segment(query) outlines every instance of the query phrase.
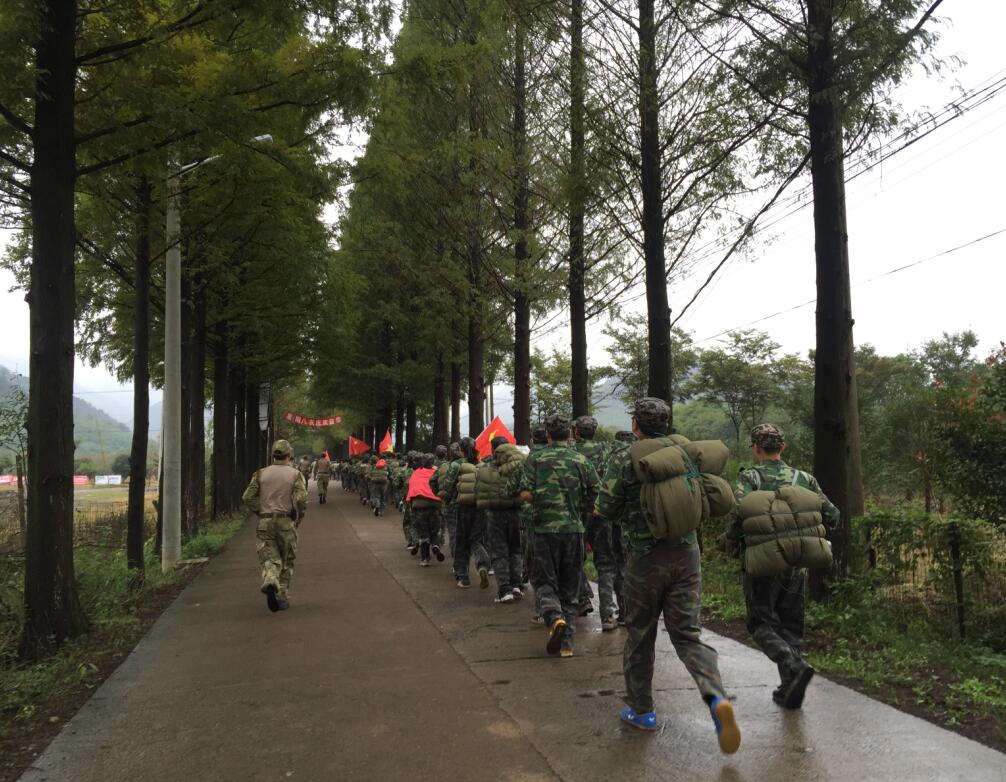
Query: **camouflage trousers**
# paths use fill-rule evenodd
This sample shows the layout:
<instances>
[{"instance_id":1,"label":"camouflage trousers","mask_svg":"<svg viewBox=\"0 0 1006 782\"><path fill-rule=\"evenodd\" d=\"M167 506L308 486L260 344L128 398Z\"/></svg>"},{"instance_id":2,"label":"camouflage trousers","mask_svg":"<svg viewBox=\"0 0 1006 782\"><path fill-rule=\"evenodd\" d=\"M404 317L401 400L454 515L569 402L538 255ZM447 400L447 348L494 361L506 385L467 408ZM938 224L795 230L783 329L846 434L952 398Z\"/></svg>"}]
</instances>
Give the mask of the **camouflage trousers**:
<instances>
[{"instance_id":1,"label":"camouflage trousers","mask_svg":"<svg viewBox=\"0 0 1006 782\"><path fill-rule=\"evenodd\" d=\"M387 488L387 484L383 483L372 483L369 487L369 501L372 508L379 509L383 509L386 500Z\"/></svg>"},{"instance_id":2,"label":"camouflage trousers","mask_svg":"<svg viewBox=\"0 0 1006 782\"><path fill-rule=\"evenodd\" d=\"M407 545L412 546L418 545L418 541L412 515L411 503L406 502L403 517L403 531L405 539Z\"/></svg>"},{"instance_id":3,"label":"camouflage trousers","mask_svg":"<svg viewBox=\"0 0 1006 782\"><path fill-rule=\"evenodd\" d=\"M420 549L421 561L429 562L431 546L437 544L439 534L440 516L440 507L427 507L425 508L413 508L411 512L416 538Z\"/></svg>"},{"instance_id":4,"label":"camouflage trousers","mask_svg":"<svg viewBox=\"0 0 1006 782\"><path fill-rule=\"evenodd\" d=\"M497 586L498 596L502 597L506 593L522 586L523 570L521 545L520 512L516 507L512 509L497 509L485 511L489 553Z\"/></svg>"},{"instance_id":5,"label":"camouflage trousers","mask_svg":"<svg viewBox=\"0 0 1006 782\"><path fill-rule=\"evenodd\" d=\"M623 653L623 665L627 694L626 703L638 713L653 712L652 686L657 628L661 615L676 653L694 679L704 699L708 702L714 697L725 697L715 649L702 641L700 624L701 588L700 551L697 546L683 547L661 542L645 553L632 552L626 568L625 583L627 637Z\"/></svg>"},{"instance_id":6,"label":"camouflage trousers","mask_svg":"<svg viewBox=\"0 0 1006 782\"><path fill-rule=\"evenodd\" d=\"M745 575L743 581L747 612L747 629L762 651L777 665L781 677L784 681L801 658L799 654L804 630L806 575L803 569L788 569L777 576L755 578Z\"/></svg>"},{"instance_id":7,"label":"camouflage trousers","mask_svg":"<svg viewBox=\"0 0 1006 782\"><path fill-rule=\"evenodd\" d=\"M347 473L340 474L341 482L342 487L344 491L349 491L350 485L350 479Z\"/></svg>"},{"instance_id":8,"label":"camouflage trousers","mask_svg":"<svg viewBox=\"0 0 1006 782\"><path fill-rule=\"evenodd\" d=\"M474 559L476 568L489 570L491 566L490 558L485 546L485 516L473 505L458 504L456 515L456 533L457 539L454 546L454 554L453 563L455 578L469 578L470 559Z\"/></svg>"},{"instance_id":9,"label":"camouflage trousers","mask_svg":"<svg viewBox=\"0 0 1006 782\"><path fill-rule=\"evenodd\" d=\"M359 481L359 495L362 503L365 504L369 502L370 496L370 491L369 482L362 478Z\"/></svg>"},{"instance_id":10,"label":"camouflage trousers","mask_svg":"<svg viewBox=\"0 0 1006 782\"><path fill-rule=\"evenodd\" d=\"M626 615L625 602L625 586L624 581L625 577L626 555L621 524L612 524L611 535L614 570L613 588L617 609L617 615L623 622Z\"/></svg>"},{"instance_id":11,"label":"camouflage trousers","mask_svg":"<svg viewBox=\"0 0 1006 782\"><path fill-rule=\"evenodd\" d=\"M450 553L453 561L455 550L455 545L457 530L457 504L453 502L446 504L443 510L444 523L450 548Z\"/></svg>"},{"instance_id":12,"label":"camouflage trousers","mask_svg":"<svg viewBox=\"0 0 1006 782\"><path fill-rule=\"evenodd\" d=\"M583 541L593 549L593 561L597 572L600 614L602 618L614 616L617 608L615 593L616 564L612 546L612 524L597 516L589 516ZM581 576L580 601L589 601L593 596L593 592L585 572Z\"/></svg>"},{"instance_id":13,"label":"camouflage trousers","mask_svg":"<svg viewBox=\"0 0 1006 782\"><path fill-rule=\"evenodd\" d=\"M288 516L275 515L260 518L256 533L256 549L262 572L262 581L261 588L263 593L269 585L277 587L279 599L287 599L295 562L298 536L295 524Z\"/></svg>"},{"instance_id":14,"label":"camouflage trousers","mask_svg":"<svg viewBox=\"0 0 1006 782\"><path fill-rule=\"evenodd\" d=\"M318 493L319 497L327 497L328 489L330 478L329 474L318 474L316 478Z\"/></svg>"},{"instance_id":15,"label":"camouflage trousers","mask_svg":"<svg viewBox=\"0 0 1006 782\"><path fill-rule=\"evenodd\" d=\"M536 596L536 602L547 624L551 624L558 615L566 620L565 636L572 637L584 556L583 533L552 533L534 532L534 558L531 570L532 583Z\"/></svg>"}]
</instances>

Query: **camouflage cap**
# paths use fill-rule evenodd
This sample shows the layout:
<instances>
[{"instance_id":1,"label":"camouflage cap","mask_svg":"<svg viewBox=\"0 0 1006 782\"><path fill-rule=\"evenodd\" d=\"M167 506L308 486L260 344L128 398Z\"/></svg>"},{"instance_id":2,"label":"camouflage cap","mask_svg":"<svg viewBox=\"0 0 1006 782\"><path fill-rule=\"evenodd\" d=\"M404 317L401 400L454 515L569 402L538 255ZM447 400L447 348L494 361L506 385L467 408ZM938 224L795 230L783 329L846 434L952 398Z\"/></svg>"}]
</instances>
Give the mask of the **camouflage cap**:
<instances>
[{"instance_id":1,"label":"camouflage cap","mask_svg":"<svg viewBox=\"0 0 1006 782\"><path fill-rule=\"evenodd\" d=\"M447 457L448 453L448 447L442 444L436 446L435 451L436 457L442 459Z\"/></svg>"},{"instance_id":2,"label":"camouflage cap","mask_svg":"<svg viewBox=\"0 0 1006 782\"><path fill-rule=\"evenodd\" d=\"M552 414L546 418L544 423L546 431L551 434L557 432L568 432L570 429L570 421L568 417L560 414Z\"/></svg>"},{"instance_id":3,"label":"camouflage cap","mask_svg":"<svg viewBox=\"0 0 1006 782\"><path fill-rule=\"evenodd\" d=\"M509 443L509 441L506 437L502 436L498 436L493 438L490 442L491 448L495 451L500 445Z\"/></svg>"},{"instance_id":4,"label":"camouflage cap","mask_svg":"<svg viewBox=\"0 0 1006 782\"><path fill-rule=\"evenodd\" d=\"M769 423L763 423L756 426L751 430L750 435L751 443L758 446L767 451L778 451L784 444L784 434L781 428L777 425Z\"/></svg>"},{"instance_id":5,"label":"camouflage cap","mask_svg":"<svg viewBox=\"0 0 1006 782\"><path fill-rule=\"evenodd\" d=\"M532 433L532 442L536 444L543 444L547 442L547 435L545 427L541 426L534 429Z\"/></svg>"},{"instance_id":6,"label":"camouflage cap","mask_svg":"<svg viewBox=\"0 0 1006 782\"><path fill-rule=\"evenodd\" d=\"M614 436L616 441L627 443L631 443L635 442L637 438L632 431L624 430L619 430Z\"/></svg>"},{"instance_id":7,"label":"camouflage cap","mask_svg":"<svg viewBox=\"0 0 1006 782\"><path fill-rule=\"evenodd\" d=\"M577 418L572 422L575 429L581 432L595 432L598 427L598 421L593 416L585 415Z\"/></svg>"},{"instance_id":8,"label":"camouflage cap","mask_svg":"<svg viewBox=\"0 0 1006 782\"><path fill-rule=\"evenodd\" d=\"M666 434L670 418L670 408L664 400L654 397L644 397L636 400L630 413L640 427L648 434Z\"/></svg>"},{"instance_id":9,"label":"camouflage cap","mask_svg":"<svg viewBox=\"0 0 1006 782\"><path fill-rule=\"evenodd\" d=\"M452 442L449 447L449 453L452 459L455 459L461 457L461 448L459 442Z\"/></svg>"},{"instance_id":10,"label":"camouflage cap","mask_svg":"<svg viewBox=\"0 0 1006 782\"><path fill-rule=\"evenodd\" d=\"M274 442L272 449L273 456L293 456L293 450L291 444L286 439L281 439Z\"/></svg>"}]
</instances>

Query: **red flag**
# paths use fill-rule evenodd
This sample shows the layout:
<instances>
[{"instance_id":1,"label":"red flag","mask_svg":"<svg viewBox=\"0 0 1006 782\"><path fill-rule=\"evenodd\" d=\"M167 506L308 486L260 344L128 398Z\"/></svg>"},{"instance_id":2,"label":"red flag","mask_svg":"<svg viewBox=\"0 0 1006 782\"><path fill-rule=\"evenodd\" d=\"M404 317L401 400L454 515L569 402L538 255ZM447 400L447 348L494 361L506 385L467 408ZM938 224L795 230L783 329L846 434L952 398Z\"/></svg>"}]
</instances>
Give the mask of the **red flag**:
<instances>
[{"instance_id":1,"label":"red flag","mask_svg":"<svg viewBox=\"0 0 1006 782\"><path fill-rule=\"evenodd\" d=\"M363 441L350 435L349 440L349 452L351 456L356 456L361 455L370 450L370 446Z\"/></svg>"},{"instance_id":2,"label":"red flag","mask_svg":"<svg viewBox=\"0 0 1006 782\"><path fill-rule=\"evenodd\" d=\"M499 417L497 416L476 439L476 447L478 455L480 459L484 458L492 453L491 441L497 437L505 437L512 444L516 444L515 438Z\"/></svg>"},{"instance_id":3,"label":"red flag","mask_svg":"<svg viewBox=\"0 0 1006 782\"><path fill-rule=\"evenodd\" d=\"M380 442L378 448L379 453L393 452L392 437L389 429Z\"/></svg>"}]
</instances>

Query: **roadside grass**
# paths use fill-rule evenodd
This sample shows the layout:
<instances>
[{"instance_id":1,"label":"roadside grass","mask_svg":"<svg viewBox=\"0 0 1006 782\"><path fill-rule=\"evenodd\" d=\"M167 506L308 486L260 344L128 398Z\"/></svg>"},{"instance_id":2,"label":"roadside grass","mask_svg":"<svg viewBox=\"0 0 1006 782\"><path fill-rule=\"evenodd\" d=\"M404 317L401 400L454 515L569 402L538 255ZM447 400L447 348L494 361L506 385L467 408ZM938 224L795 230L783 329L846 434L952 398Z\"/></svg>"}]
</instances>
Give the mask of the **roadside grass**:
<instances>
[{"instance_id":1,"label":"roadside grass","mask_svg":"<svg viewBox=\"0 0 1006 782\"><path fill-rule=\"evenodd\" d=\"M128 569L124 550L82 547L75 550L75 568L82 605L91 627L86 634L66 644L53 656L32 664L18 663L17 647L22 621L23 561L19 558L0 558L0 739L37 716L53 720L69 718L72 714L63 713L50 717L50 711L60 711L61 703L84 690L93 690L132 648L152 621L173 595L193 574L192 569L180 569L163 574L150 540L147 545L144 583L138 589L132 585L133 573ZM243 523L243 516L235 515L210 525L206 532L190 540L183 546L182 557L187 559L210 556L220 551Z\"/></svg>"},{"instance_id":2,"label":"roadside grass","mask_svg":"<svg viewBox=\"0 0 1006 782\"><path fill-rule=\"evenodd\" d=\"M830 675L877 698L999 748L1006 748L1006 654L975 644L959 643L956 639L940 635L921 618L892 611L883 594L871 588L867 582L853 579L835 587L826 603L807 602L804 654L820 673ZM751 643L743 623L746 611L738 560L708 545L703 556L703 612L729 625L732 636Z\"/></svg>"}]
</instances>

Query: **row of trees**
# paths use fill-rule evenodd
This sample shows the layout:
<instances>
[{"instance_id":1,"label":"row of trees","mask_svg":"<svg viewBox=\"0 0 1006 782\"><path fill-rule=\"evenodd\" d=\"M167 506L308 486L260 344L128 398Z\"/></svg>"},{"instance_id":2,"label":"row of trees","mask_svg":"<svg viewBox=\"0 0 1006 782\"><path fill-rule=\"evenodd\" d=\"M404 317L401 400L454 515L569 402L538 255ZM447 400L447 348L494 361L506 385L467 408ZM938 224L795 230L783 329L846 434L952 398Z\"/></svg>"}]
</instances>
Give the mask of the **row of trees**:
<instances>
[{"instance_id":1,"label":"row of trees","mask_svg":"<svg viewBox=\"0 0 1006 782\"><path fill-rule=\"evenodd\" d=\"M143 566L143 493L150 429L147 387L163 378L165 211L169 177L184 163L215 159L180 178L182 222L185 530L191 533L205 516L234 508L240 490L236 475L244 476L262 461L258 417L260 383L299 375L304 346L316 337L318 320L297 314L314 311L333 296L329 234L320 211L337 193L344 169L327 151L335 131L367 108L375 46L389 19L380 3L336 4L322 0L294 3L152 0L107 3L85 0L14 0L0 8L0 207L5 224L20 227L19 241L6 260L27 292L30 309L31 358L28 421L28 504L22 656L39 657L85 630L86 619L77 599L73 562L73 418L71 401L75 355L106 364L135 387L128 558L140 579ZM213 505L206 509L204 408L213 399Z\"/></svg>"},{"instance_id":2,"label":"row of trees","mask_svg":"<svg viewBox=\"0 0 1006 782\"><path fill-rule=\"evenodd\" d=\"M412 448L418 420L428 418L434 443L460 436L461 400L468 397L468 434L481 432L486 389L497 379L513 384L515 436L527 442L534 400L532 336L569 325L570 413L584 414L600 371L588 372L586 323L645 296L646 316L612 331L644 329L644 343L615 339L615 362L625 350L646 361L626 383L633 393L678 399L690 368L688 347L673 328L667 293L704 262L718 271L754 234L758 221L806 171L813 200L818 296L812 406L814 470L846 519L861 512L864 502L844 189L846 158L864 154L901 120L890 91L920 59L931 65L932 16L942 0L663 0L531 4L521 0L417 0L407 6L389 70L379 87L366 151L355 170L356 183L340 228L337 274L343 291L325 315L332 338L315 356L315 396L372 423L371 432L392 428ZM730 368L708 359L694 367L698 379L711 383ZM848 529L834 542L840 568L847 562ZM737 428L749 411L723 396ZM737 343L740 353L759 347Z\"/></svg>"},{"instance_id":3,"label":"row of trees","mask_svg":"<svg viewBox=\"0 0 1006 782\"><path fill-rule=\"evenodd\" d=\"M172 164L215 159L182 178L183 215L186 527L204 515L204 405L213 398L213 513L233 507L240 475L257 461L258 391L302 375L303 356L312 356L310 401L339 408L348 424L392 429L411 446L424 419L435 442L459 436L462 394L468 399L470 433L482 430L485 387L506 377L515 386L515 434L526 442L531 420L531 334L568 308L572 413L587 413L590 397L586 325L642 284L646 301L646 392L667 399L675 397L674 344L667 289L703 259L723 264L752 234L758 219L808 167L814 201L819 295L814 410L815 471L847 517L862 507L856 392L844 201L844 160L898 121L888 91L932 45L929 19L942 0L681 0L534 5L522 0L418 0L406 6L390 63L376 56L391 13L381 2L345 5L313 0L283 6L255 0L130 0L123 2L15 0L0 10L0 205L4 219L24 229L9 262L28 292L31 315L27 553L23 656L38 657L83 630L72 561L73 365L75 350L133 380L136 390L132 474L146 469L148 382L162 379L166 174ZM336 127L366 113L369 135L333 255L320 204L337 199L345 168L326 153ZM142 569L142 496L131 495L129 560Z\"/></svg>"}]
</instances>

